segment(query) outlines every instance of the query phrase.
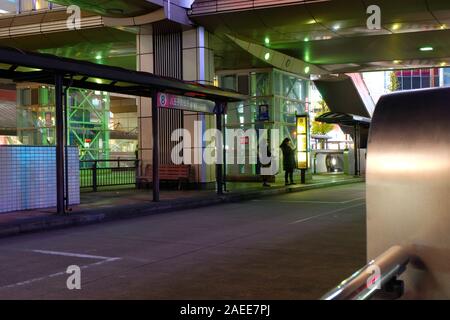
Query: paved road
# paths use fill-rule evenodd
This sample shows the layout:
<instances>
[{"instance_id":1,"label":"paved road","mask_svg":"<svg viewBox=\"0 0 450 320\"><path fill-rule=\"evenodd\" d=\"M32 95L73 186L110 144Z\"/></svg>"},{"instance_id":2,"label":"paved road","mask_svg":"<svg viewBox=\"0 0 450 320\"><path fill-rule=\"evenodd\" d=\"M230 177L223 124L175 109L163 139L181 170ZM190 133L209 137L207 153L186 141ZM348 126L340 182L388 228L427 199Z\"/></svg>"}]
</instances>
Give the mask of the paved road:
<instances>
[{"instance_id":1,"label":"paved road","mask_svg":"<svg viewBox=\"0 0 450 320\"><path fill-rule=\"evenodd\" d=\"M364 184L349 185L285 195L246 202L178 212L16 237L0 240L0 299L31 299L201 299L315 299L365 264L366 247L365 206L365 191ZM68 276L65 272L69 265L81 266L81 290L68 290L66 286Z\"/></svg>"}]
</instances>

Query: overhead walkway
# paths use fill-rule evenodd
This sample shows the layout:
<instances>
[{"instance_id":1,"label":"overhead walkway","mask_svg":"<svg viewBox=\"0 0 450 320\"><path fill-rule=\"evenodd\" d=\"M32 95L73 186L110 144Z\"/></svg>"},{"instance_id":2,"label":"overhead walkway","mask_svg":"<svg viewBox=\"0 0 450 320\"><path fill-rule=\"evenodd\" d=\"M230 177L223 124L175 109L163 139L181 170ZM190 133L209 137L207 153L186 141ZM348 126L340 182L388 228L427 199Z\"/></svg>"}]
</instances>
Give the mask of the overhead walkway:
<instances>
[{"instance_id":1,"label":"overhead walkway","mask_svg":"<svg viewBox=\"0 0 450 320\"><path fill-rule=\"evenodd\" d=\"M366 86L361 74L357 73L350 74L346 74L318 76L314 81L314 83L332 112L350 114L370 118L372 117L375 108L375 104Z\"/></svg>"}]
</instances>

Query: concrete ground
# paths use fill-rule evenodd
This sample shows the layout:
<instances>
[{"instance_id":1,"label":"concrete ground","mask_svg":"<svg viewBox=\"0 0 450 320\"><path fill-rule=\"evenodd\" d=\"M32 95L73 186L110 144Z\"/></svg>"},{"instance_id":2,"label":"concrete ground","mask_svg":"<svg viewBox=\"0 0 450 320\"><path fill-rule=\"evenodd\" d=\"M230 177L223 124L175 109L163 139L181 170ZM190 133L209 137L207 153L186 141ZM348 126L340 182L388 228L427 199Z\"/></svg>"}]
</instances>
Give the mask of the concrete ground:
<instances>
[{"instance_id":1,"label":"concrete ground","mask_svg":"<svg viewBox=\"0 0 450 320\"><path fill-rule=\"evenodd\" d=\"M366 263L365 186L361 183L282 195L269 198L155 215L82 227L0 239L0 299L228 299L317 299ZM68 276L65 272L69 265L81 266L81 290L68 290L66 286Z\"/></svg>"},{"instance_id":2,"label":"concrete ground","mask_svg":"<svg viewBox=\"0 0 450 320\"><path fill-rule=\"evenodd\" d=\"M92 192L91 189L82 189L81 196L81 204L70 207L73 213L85 212L93 209L98 210L104 210L113 209L125 205L144 205L150 207L153 205L152 200L152 189L137 189L133 186L118 186L114 187L100 188L98 192ZM20 223L29 220L39 220L56 215L56 208L40 208L42 209L27 210L4 213L0 213L0 227L14 223ZM174 190L162 188L161 193L161 202L168 202L198 199L207 199L216 198L216 190ZM284 184L280 183L276 184L271 184L273 188L264 188L261 183L230 182L226 184L229 192L233 194L250 191L266 190L271 189L284 188ZM321 174L323 175L314 175L312 181L309 181L308 185L338 182L346 180L361 180L355 177L341 174L331 175Z\"/></svg>"}]
</instances>

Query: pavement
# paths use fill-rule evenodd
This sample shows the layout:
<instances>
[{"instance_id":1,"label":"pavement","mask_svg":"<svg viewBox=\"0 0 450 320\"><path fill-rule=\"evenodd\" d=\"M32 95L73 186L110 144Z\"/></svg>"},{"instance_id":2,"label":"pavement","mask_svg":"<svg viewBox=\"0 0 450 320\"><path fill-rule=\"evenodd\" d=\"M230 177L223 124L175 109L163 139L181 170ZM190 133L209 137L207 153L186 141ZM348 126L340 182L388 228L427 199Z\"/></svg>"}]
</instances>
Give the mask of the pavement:
<instances>
[{"instance_id":1,"label":"pavement","mask_svg":"<svg viewBox=\"0 0 450 320\"><path fill-rule=\"evenodd\" d=\"M82 192L81 197L81 204L70 208L72 210L63 215L58 215L55 208L20 211L0 214L0 238L25 233L77 226L108 221L118 219L124 219L160 213L170 212L226 203L235 202L287 193L304 191L314 189L363 181L363 179L342 175L316 175L307 185L288 186L273 184L271 188L263 188L260 183L228 183L226 188L230 191L219 197L213 190L188 190L178 191L162 190L161 195L161 201L157 203L152 202L152 190L142 190L118 188L96 192Z\"/></svg>"},{"instance_id":2,"label":"pavement","mask_svg":"<svg viewBox=\"0 0 450 320\"><path fill-rule=\"evenodd\" d=\"M289 299L316 299L366 264L365 183L355 183L344 185L298 192L186 210L89 225L82 228L69 228L0 239L0 299ZM66 285L70 275L66 273L68 267L74 265L81 268L81 290L69 290Z\"/></svg>"}]
</instances>

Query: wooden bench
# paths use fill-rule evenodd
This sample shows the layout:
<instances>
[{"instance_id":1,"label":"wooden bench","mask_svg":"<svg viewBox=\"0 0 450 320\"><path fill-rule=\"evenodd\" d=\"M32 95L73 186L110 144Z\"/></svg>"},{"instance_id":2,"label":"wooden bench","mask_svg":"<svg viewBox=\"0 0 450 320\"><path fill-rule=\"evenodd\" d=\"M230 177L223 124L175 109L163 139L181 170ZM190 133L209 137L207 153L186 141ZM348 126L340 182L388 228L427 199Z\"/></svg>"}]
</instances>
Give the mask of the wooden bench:
<instances>
[{"instance_id":1,"label":"wooden bench","mask_svg":"<svg viewBox=\"0 0 450 320\"><path fill-rule=\"evenodd\" d=\"M180 190L183 182L189 182L190 172L190 165L159 165L159 177L160 181L178 181L178 190ZM153 169L151 164L145 166L144 175L137 178L137 185L139 189L143 185L149 185L152 181L153 177L152 172Z\"/></svg>"}]
</instances>

